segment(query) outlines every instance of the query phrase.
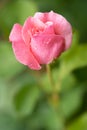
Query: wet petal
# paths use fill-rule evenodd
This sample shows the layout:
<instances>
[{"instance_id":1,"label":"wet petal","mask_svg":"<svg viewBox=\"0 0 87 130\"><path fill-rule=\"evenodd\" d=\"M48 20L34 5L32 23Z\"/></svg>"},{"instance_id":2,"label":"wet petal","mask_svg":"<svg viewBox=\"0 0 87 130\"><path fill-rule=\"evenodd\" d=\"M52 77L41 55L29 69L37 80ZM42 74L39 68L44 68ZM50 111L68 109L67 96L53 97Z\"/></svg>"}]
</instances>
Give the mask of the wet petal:
<instances>
[{"instance_id":1,"label":"wet petal","mask_svg":"<svg viewBox=\"0 0 87 130\"><path fill-rule=\"evenodd\" d=\"M54 26L56 34L62 35L65 39L65 50L69 48L71 44L72 38L72 28L70 24L63 16L53 12L52 10L48 15L48 20L52 21L54 24Z\"/></svg>"},{"instance_id":2,"label":"wet petal","mask_svg":"<svg viewBox=\"0 0 87 130\"><path fill-rule=\"evenodd\" d=\"M55 13L52 11L48 13L39 13L39 12L34 15L34 17L39 19L46 23L48 21L49 21L53 22L54 26L55 32L57 35L62 35L65 39L65 50L69 48L71 44L72 38L72 28L70 24L62 15Z\"/></svg>"},{"instance_id":3,"label":"wet petal","mask_svg":"<svg viewBox=\"0 0 87 130\"><path fill-rule=\"evenodd\" d=\"M31 43L31 48L33 53L38 60L40 64L47 64L51 62L52 62L52 60L58 57L63 51L65 46L64 42L64 38L60 36L52 34L53 35L49 34L47 35L39 34L38 35L33 37Z\"/></svg>"},{"instance_id":4,"label":"wet petal","mask_svg":"<svg viewBox=\"0 0 87 130\"><path fill-rule=\"evenodd\" d=\"M46 25L42 23L39 19L35 19L35 18L30 17L28 18L27 19L24 24L22 30L22 36L25 43L25 44L29 46L30 44L31 39L32 35L36 34L37 33L39 32L37 31L43 31L43 30L45 26Z\"/></svg>"}]
</instances>

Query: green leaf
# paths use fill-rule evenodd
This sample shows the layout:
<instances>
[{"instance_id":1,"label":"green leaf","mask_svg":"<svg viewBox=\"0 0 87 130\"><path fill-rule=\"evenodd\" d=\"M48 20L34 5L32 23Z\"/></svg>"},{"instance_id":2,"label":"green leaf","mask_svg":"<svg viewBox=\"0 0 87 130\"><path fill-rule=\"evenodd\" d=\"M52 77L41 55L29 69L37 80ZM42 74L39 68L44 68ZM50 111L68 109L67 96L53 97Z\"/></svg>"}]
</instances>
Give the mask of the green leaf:
<instances>
[{"instance_id":1,"label":"green leaf","mask_svg":"<svg viewBox=\"0 0 87 130\"><path fill-rule=\"evenodd\" d=\"M66 93L70 90L75 88L78 84L76 79L74 75L72 74L67 75L66 78L65 76L61 82L60 80L61 84L60 82L61 86L60 85L61 89L60 87L61 90L61 93L65 94Z\"/></svg>"},{"instance_id":2,"label":"green leaf","mask_svg":"<svg viewBox=\"0 0 87 130\"><path fill-rule=\"evenodd\" d=\"M76 32L73 37L73 41L70 49L65 52L63 52L65 53L61 55L60 60L60 77L63 78L64 77L72 71L78 68L83 67L87 65L87 44L79 44L78 41L78 36L77 32Z\"/></svg>"},{"instance_id":3,"label":"green leaf","mask_svg":"<svg viewBox=\"0 0 87 130\"><path fill-rule=\"evenodd\" d=\"M80 116L80 117L76 119L69 125L67 130L87 130L87 113L84 113L84 114Z\"/></svg>"},{"instance_id":4,"label":"green leaf","mask_svg":"<svg viewBox=\"0 0 87 130\"><path fill-rule=\"evenodd\" d=\"M60 114L58 113L53 109L49 108L48 110L44 110L43 113L44 114L43 121L45 125L45 126L47 129L48 130L59 130L57 129L62 130L64 129L64 123L62 118Z\"/></svg>"},{"instance_id":5,"label":"green leaf","mask_svg":"<svg viewBox=\"0 0 87 130\"><path fill-rule=\"evenodd\" d=\"M0 112L0 130L26 130L30 129L28 128L29 129L25 128L25 123L21 120L16 119L14 118L9 114L5 112L1 111Z\"/></svg>"},{"instance_id":6,"label":"green leaf","mask_svg":"<svg viewBox=\"0 0 87 130\"><path fill-rule=\"evenodd\" d=\"M7 105L8 101L7 96L8 98L7 90L8 92L8 89L5 83L0 79L0 109L4 109Z\"/></svg>"},{"instance_id":7,"label":"green leaf","mask_svg":"<svg viewBox=\"0 0 87 130\"><path fill-rule=\"evenodd\" d=\"M39 91L38 87L32 86L25 86L21 88L16 94L14 98L13 104L14 103L15 110L18 116L24 116L28 115L32 113L40 97L40 89Z\"/></svg>"},{"instance_id":8,"label":"green leaf","mask_svg":"<svg viewBox=\"0 0 87 130\"><path fill-rule=\"evenodd\" d=\"M9 88L5 81L1 79L0 80L0 110L4 110L10 112L11 112L11 94L9 90Z\"/></svg>"},{"instance_id":9,"label":"green leaf","mask_svg":"<svg viewBox=\"0 0 87 130\"><path fill-rule=\"evenodd\" d=\"M48 103L45 103L41 104L41 105L38 110L37 112L38 116L38 120L37 118L39 124L39 122L40 122L39 126L45 129L50 130L63 130L64 126L64 121L61 114L59 113L61 112L57 113L59 112L54 109L56 108L54 108L50 105L46 104ZM33 127L33 122L32 125Z\"/></svg>"},{"instance_id":10,"label":"green leaf","mask_svg":"<svg viewBox=\"0 0 87 130\"><path fill-rule=\"evenodd\" d=\"M60 103L60 107L62 110L62 112L65 118L69 118L71 116L81 107L83 94L84 90L84 89L83 85L84 87L83 83L82 85L78 85L77 87L77 85L72 89L66 92L65 95L63 92L63 97L61 99Z\"/></svg>"}]
</instances>

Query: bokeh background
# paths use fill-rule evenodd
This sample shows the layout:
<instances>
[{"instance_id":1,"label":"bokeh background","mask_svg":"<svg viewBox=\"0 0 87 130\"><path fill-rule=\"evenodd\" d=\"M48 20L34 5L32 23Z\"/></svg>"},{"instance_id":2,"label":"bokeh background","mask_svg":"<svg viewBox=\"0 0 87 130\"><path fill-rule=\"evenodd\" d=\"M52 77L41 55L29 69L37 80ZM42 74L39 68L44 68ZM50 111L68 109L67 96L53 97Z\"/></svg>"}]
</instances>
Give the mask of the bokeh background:
<instances>
[{"instance_id":1,"label":"bokeh background","mask_svg":"<svg viewBox=\"0 0 87 130\"><path fill-rule=\"evenodd\" d=\"M0 0L0 130L87 130L87 0ZM68 19L68 21L72 24L73 30L73 40L72 45L69 51L65 52L59 59L54 62L51 66L52 71L54 80L59 90L59 98L56 102L51 98L50 94L52 91L48 78L46 74L46 70L44 65L42 71L33 71L21 64L17 62L14 56L11 45L8 40L9 34L14 23L18 23L23 24L25 20L28 16L33 16L35 12L39 11L42 12L47 12L51 10L61 14ZM56 109L54 108L54 104L56 104Z\"/></svg>"}]
</instances>

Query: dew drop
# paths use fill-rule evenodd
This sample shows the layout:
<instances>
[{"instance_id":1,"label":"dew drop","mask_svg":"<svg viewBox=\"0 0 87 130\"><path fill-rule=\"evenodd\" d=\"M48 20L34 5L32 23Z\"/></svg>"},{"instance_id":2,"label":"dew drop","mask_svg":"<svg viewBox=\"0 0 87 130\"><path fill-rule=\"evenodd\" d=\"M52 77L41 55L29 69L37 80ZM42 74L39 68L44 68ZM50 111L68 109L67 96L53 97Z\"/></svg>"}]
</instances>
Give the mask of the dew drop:
<instances>
[{"instance_id":1,"label":"dew drop","mask_svg":"<svg viewBox=\"0 0 87 130\"><path fill-rule=\"evenodd\" d=\"M48 42L47 40L46 44L50 43Z\"/></svg>"},{"instance_id":2,"label":"dew drop","mask_svg":"<svg viewBox=\"0 0 87 130\"><path fill-rule=\"evenodd\" d=\"M46 42L46 44L49 44L50 40L49 38Z\"/></svg>"}]
</instances>

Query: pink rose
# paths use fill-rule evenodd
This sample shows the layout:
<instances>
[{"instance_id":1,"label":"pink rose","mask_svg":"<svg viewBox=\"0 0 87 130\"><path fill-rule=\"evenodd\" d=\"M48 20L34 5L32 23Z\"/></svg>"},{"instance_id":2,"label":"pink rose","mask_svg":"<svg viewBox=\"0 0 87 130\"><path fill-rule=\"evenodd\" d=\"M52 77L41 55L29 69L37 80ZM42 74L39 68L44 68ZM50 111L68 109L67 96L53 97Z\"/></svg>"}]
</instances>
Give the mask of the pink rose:
<instances>
[{"instance_id":1,"label":"pink rose","mask_svg":"<svg viewBox=\"0 0 87 130\"><path fill-rule=\"evenodd\" d=\"M39 12L34 15L34 17L31 17L27 18L23 26L19 25L21 24L16 24L14 25L10 34L9 38L12 43L13 50L17 60L23 64L26 65L32 69L38 70L41 69L41 64L48 64L52 62L55 59L60 56L60 54L69 48L71 44L72 38L72 29L70 23L62 16L52 11L48 13L39 13Z\"/></svg>"}]
</instances>

